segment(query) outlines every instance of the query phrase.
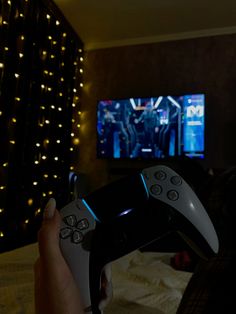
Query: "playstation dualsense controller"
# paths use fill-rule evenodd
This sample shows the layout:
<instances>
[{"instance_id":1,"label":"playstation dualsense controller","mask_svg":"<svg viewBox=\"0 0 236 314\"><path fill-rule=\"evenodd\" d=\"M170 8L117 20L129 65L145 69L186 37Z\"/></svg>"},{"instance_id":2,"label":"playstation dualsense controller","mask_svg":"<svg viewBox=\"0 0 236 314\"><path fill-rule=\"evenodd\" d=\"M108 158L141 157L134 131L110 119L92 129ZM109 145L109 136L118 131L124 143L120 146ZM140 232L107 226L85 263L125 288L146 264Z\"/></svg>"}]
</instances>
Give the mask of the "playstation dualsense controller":
<instances>
[{"instance_id":1,"label":"playstation dualsense controller","mask_svg":"<svg viewBox=\"0 0 236 314\"><path fill-rule=\"evenodd\" d=\"M183 238L199 255L204 256L217 253L219 248L218 238L213 225L203 206L197 196L185 180L172 169L162 164L144 169L139 173L123 178L97 190L84 198L73 201L61 210L62 222L60 233L60 245L62 253L70 268L80 290L85 312L100 313L99 307L101 282L101 273L105 265L129 253L163 237L172 232L178 232Z\"/></svg>"}]
</instances>

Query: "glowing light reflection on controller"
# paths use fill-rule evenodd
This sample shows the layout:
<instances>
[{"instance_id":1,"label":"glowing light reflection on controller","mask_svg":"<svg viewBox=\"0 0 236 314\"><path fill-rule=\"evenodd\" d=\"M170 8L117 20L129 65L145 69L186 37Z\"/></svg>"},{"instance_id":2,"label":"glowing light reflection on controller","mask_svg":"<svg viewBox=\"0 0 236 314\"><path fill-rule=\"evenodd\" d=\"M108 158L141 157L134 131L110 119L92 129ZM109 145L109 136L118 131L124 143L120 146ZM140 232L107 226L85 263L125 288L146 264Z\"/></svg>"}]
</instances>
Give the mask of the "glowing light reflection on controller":
<instances>
[{"instance_id":1,"label":"glowing light reflection on controller","mask_svg":"<svg viewBox=\"0 0 236 314\"><path fill-rule=\"evenodd\" d=\"M124 211L117 216L122 216L126 215L132 211L134 209L128 209Z\"/></svg>"},{"instance_id":2,"label":"glowing light reflection on controller","mask_svg":"<svg viewBox=\"0 0 236 314\"><path fill-rule=\"evenodd\" d=\"M143 174L140 174L143 182L143 184L147 194L147 198L149 198L149 193L146 182L145 181Z\"/></svg>"},{"instance_id":3,"label":"glowing light reflection on controller","mask_svg":"<svg viewBox=\"0 0 236 314\"><path fill-rule=\"evenodd\" d=\"M100 221L97 217L93 211L84 199L82 199L83 204L84 204L92 215L96 221L100 222Z\"/></svg>"}]
</instances>

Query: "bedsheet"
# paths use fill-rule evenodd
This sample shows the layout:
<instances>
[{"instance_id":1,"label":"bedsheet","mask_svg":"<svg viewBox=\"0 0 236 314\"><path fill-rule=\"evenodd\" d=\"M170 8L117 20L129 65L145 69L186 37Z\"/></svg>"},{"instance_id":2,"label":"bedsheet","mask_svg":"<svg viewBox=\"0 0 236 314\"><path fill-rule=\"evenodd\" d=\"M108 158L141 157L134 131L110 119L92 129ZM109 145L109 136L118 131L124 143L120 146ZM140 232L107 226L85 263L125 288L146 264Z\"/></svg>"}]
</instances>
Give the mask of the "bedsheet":
<instances>
[{"instance_id":1,"label":"bedsheet","mask_svg":"<svg viewBox=\"0 0 236 314\"><path fill-rule=\"evenodd\" d=\"M184 291L192 275L191 273L174 270L169 264L170 257L174 254L168 253L141 252L137 250L123 257L112 263L113 299L105 310L105 314L175 314L184 292ZM37 243L35 243L12 251L0 254L0 314L34 314L34 282L33 265L38 256L38 248Z\"/></svg>"}]
</instances>

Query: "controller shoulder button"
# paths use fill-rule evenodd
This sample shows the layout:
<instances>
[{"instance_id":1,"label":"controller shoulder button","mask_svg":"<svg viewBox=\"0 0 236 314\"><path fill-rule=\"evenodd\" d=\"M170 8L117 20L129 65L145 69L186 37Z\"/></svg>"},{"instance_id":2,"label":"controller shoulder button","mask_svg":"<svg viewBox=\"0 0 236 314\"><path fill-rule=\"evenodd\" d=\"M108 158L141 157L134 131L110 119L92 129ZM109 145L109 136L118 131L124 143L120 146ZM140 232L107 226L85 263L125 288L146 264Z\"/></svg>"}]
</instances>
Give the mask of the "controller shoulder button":
<instances>
[{"instance_id":1,"label":"controller shoulder button","mask_svg":"<svg viewBox=\"0 0 236 314\"><path fill-rule=\"evenodd\" d=\"M87 219L85 218L83 219L78 222L76 227L80 230L84 230L89 228L89 223Z\"/></svg>"},{"instance_id":2,"label":"controller shoulder button","mask_svg":"<svg viewBox=\"0 0 236 314\"><path fill-rule=\"evenodd\" d=\"M71 235L73 231L71 228L67 227L63 228L60 230L60 238L65 239L71 236Z\"/></svg>"},{"instance_id":3,"label":"controller shoulder button","mask_svg":"<svg viewBox=\"0 0 236 314\"><path fill-rule=\"evenodd\" d=\"M77 230L73 232L72 238L72 242L76 244L77 244L81 242L82 242L83 238L83 234L79 231L78 232Z\"/></svg>"},{"instance_id":4,"label":"controller shoulder button","mask_svg":"<svg viewBox=\"0 0 236 314\"><path fill-rule=\"evenodd\" d=\"M77 219L75 215L70 215L68 216L67 216L63 219L65 223L66 224L71 227L75 227L76 223L77 223Z\"/></svg>"},{"instance_id":5,"label":"controller shoulder button","mask_svg":"<svg viewBox=\"0 0 236 314\"><path fill-rule=\"evenodd\" d=\"M174 201L178 200L179 198L179 193L175 190L170 190L167 192L167 196L169 200Z\"/></svg>"},{"instance_id":6,"label":"controller shoulder button","mask_svg":"<svg viewBox=\"0 0 236 314\"><path fill-rule=\"evenodd\" d=\"M179 176L172 176L170 180L172 184L178 186L182 185L182 178Z\"/></svg>"},{"instance_id":7,"label":"controller shoulder button","mask_svg":"<svg viewBox=\"0 0 236 314\"><path fill-rule=\"evenodd\" d=\"M155 195L160 195L162 192L162 187L160 185L156 184L154 186L153 184L150 188L151 193Z\"/></svg>"},{"instance_id":8,"label":"controller shoulder button","mask_svg":"<svg viewBox=\"0 0 236 314\"><path fill-rule=\"evenodd\" d=\"M160 170L159 170L155 172L154 176L157 180L161 180L162 181L166 179L167 175L164 171Z\"/></svg>"}]
</instances>

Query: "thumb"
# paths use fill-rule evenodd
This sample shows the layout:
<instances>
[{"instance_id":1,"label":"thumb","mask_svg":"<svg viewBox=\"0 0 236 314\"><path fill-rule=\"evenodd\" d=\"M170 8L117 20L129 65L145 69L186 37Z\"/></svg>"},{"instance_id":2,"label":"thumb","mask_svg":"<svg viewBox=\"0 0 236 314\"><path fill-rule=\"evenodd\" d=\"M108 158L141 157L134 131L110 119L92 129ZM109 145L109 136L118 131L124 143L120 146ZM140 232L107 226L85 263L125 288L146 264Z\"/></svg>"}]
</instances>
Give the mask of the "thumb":
<instances>
[{"instance_id":1,"label":"thumb","mask_svg":"<svg viewBox=\"0 0 236 314\"><path fill-rule=\"evenodd\" d=\"M56 203L55 199L51 198L48 202L45 208L43 218L43 222L41 227L38 233L38 241L40 257L45 263L46 265L56 259L60 255L59 240L59 234L61 222L61 218L59 213L56 207Z\"/></svg>"}]
</instances>

